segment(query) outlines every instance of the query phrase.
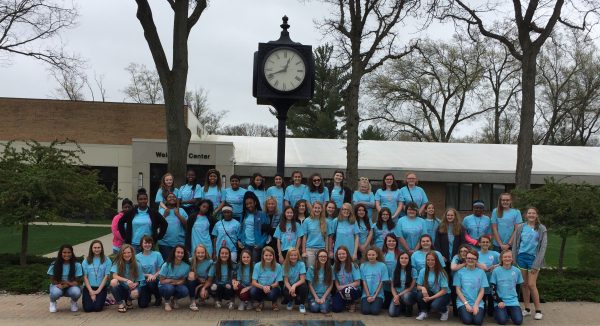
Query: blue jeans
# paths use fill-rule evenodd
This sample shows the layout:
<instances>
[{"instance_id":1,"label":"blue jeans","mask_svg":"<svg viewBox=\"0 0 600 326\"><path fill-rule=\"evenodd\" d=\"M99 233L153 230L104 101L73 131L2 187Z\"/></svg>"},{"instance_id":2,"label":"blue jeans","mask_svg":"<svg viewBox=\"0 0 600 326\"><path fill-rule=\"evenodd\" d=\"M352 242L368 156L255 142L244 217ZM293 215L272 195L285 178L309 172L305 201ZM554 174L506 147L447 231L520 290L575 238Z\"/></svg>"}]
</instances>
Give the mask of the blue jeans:
<instances>
[{"instance_id":1,"label":"blue jeans","mask_svg":"<svg viewBox=\"0 0 600 326\"><path fill-rule=\"evenodd\" d=\"M376 296L375 301L371 302L368 302L366 297L365 297L361 299L361 313L365 315L379 315L381 311L383 304L384 299L377 297Z\"/></svg>"},{"instance_id":2,"label":"blue jeans","mask_svg":"<svg viewBox=\"0 0 600 326\"><path fill-rule=\"evenodd\" d=\"M122 303L125 300L132 300L131 295L131 291L128 286L120 283L116 286L111 286L110 289L113 296L118 303ZM140 308L144 308L148 307L150 299L150 295L146 286L139 286L136 288L138 291L138 305Z\"/></svg>"},{"instance_id":3,"label":"blue jeans","mask_svg":"<svg viewBox=\"0 0 600 326\"><path fill-rule=\"evenodd\" d=\"M107 294L107 289L105 286L101 291L101 292L96 295L96 299L97 300L93 301L86 287L84 287L83 291L82 300L82 304L84 312L97 312L101 311L104 307L105 302ZM92 290L97 290L97 287L92 287Z\"/></svg>"},{"instance_id":4,"label":"blue jeans","mask_svg":"<svg viewBox=\"0 0 600 326\"><path fill-rule=\"evenodd\" d=\"M353 304L361 295L361 291L355 288L349 286L350 290L349 289L350 296L350 300L345 299L347 298L342 297L341 291L344 291L344 289L335 292L332 299L332 311L338 313L343 311L346 304Z\"/></svg>"},{"instance_id":5,"label":"blue jeans","mask_svg":"<svg viewBox=\"0 0 600 326\"><path fill-rule=\"evenodd\" d=\"M394 304L393 299L389 306L388 312L390 317L396 317L403 313L407 316L411 316L412 314L413 306L416 301L416 292L413 291L406 293L400 297L400 301L399 305Z\"/></svg>"},{"instance_id":6,"label":"blue jeans","mask_svg":"<svg viewBox=\"0 0 600 326\"><path fill-rule=\"evenodd\" d=\"M523 321L522 311L520 306L507 306L504 308L495 307L494 317L498 324L503 325L507 323L509 316L514 325L521 325Z\"/></svg>"},{"instance_id":7,"label":"blue jeans","mask_svg":"<svg viewBox=\"0 0 600 326\"><path fill-rule=\"evenodd\" d=\"M252 287L250 290L250 294L252 299L256 301L261 303L265 300L274 302L275 304L281 293L281 291L279 287L275 287L271 288L271 290L268 294L263 291L263 290L256 287Z\"/></svg>"},{"instance_id":8,"label":"blue jeans","mask_svg":"<svg viewBox=\"0 0 600 326\"><path fill-rule=\"evenodd\" d=\"M58 288L55 284L51 284L49 288L49 291L50 301L55 302L61 297L67 297L71 298L71 300L76 302L79 298L81 295L81 288L78 286L73 286L66 288Z\"/></svg>"},{"instance_id":9,"label":"blue jeans","mask_svg":"<svg viewBox=\"0 0 600 326\"><path fill-rule=\"evenodd\" d=\"M480 307L476 315L474 315L466 310L465 306L460 306L462 307L458 308L459 316L464 325L482 325L484 317L485 317L485 309Z\"/></svg>"},{"instance_id":10,"label":"blue jeans","mask_svg":"<svg viewBox=\"0 0 600 326\"><path fill-rule=\"evenodd\" d=\"M447 313L447 307L450 301L450 294L447 293L437 298L432 301L426 302L423 300L423 296L421 291L417 291L417 304L420 312L427 312L431 310L437 311L441 313ZM434 293L429 293L430 296L434 295Z\"/></svg>"},{"instance_id":11,"label":"blue jeans","mask_svg":"<svg viewBox=\"0 0 600 326\"><path fill-rule=\"evenodd\" d=\"M318 304L315 300L312 294L308 300L309 304L309 310L314 313L319 313L319 312L323 313L327 313L330 311L331 303L331 296L330 294L322 304Z\"/></svg>"},{"instance_id":12,"label":"blue jeans","mask_svg":"<svg viewBox=\"0 0 600 326\"><path fill-rule=\"evenodd\" d=\"M165 302L166 301L170 300L172 296L176 299L180 299L185 297L188 296L189 292L187 286L184 284L175 285L169 284L165 284L159 287L160 296L164 298Z\"/></svg>"}]
</instances>

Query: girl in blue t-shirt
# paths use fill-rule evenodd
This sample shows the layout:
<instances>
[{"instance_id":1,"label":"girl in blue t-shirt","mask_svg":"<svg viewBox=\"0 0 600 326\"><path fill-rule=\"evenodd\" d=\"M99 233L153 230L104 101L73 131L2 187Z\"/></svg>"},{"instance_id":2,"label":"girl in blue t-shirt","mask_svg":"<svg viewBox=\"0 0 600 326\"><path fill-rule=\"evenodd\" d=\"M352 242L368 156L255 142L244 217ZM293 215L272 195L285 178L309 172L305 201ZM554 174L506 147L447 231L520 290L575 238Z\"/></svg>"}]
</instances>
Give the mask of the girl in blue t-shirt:
<instances>
[{"instance_id":1,"label":"girl in blue t-shirt","mask_svg":"<svg viewBox=\"0 0 600 326\"><path fill-rule=\"evenodd\" d=\"M160 295L158 286L160 269L164 262L163 256L157 251L153 251L154 241L151 236L144 236L142 239L142 251L136 254L136 260L142 271L145 279L145 286L144 291L140 293L139 302L146 306L150 303L152 294L155 298L154 306L160 306L162 301L162 296Z\"/></svg>"},{"instance_id":2,"label":"girl in blue t-shirt","mask_svg":"<svg viewBox=\"0 0 600 326\"><path fill-rule=\"evenodd\" d=\"M346 246L349 250L354 260L357 259L357 253L359 249L359 237L360 231L351 203L344 203L340 209L339 215L333 222L331 230L328 232L335 238L334 245L334 252L341 246Z\"/></svg>"},{"instance_id":3,"label":"girl in blue t-shirt","mask_svg":"<svg viewBox=\"0 0 600 326\"><path fill-rule=\"evenodd\" d=\"M481 248L478 252L478 258L477 267L483 270L486 274L488 282L489 282L493 270L499 265L500 261L499 259L500 255L497 251L489 250L492 244L491 240L491 236L484 235L479 238L478 245ZM491 294L491 290L488 288L486 288L484 294L484 298L483 300L488 316L493 316L493 298Z\"/></svg>"},{"instance_id":4,"label":"girl in blue t-shirt","mask_svg":"<svg viewBox=\"0 0 600 326\"><path fill-rule=\"evenodd\" d=\"M370 221L369 225L376 219L373 216L373 211L375 207L375 197L371 189L371 185L368 178L360 177L358 184L358 190L354 191L352 198L352 203L356 208L356 205L360 204L364 205Z\"/></svg>"},{"instance_id":5,"label":"girl in blue t-shirt","mask_svg":"<svg viewBox=\"0 0 600 326\"><path fill-rule=\"evenodd\" d=\"M425 204L425 212L424 216L425 226L425 234L429 234L432 238L433 243L435 243L438 229L441 222L435 215L435 207L433 203L429 202Z\"/></svg>"},{"instance_id":6,"label":"girl in blue t-shirt","mask_svg":"<svg viewBox=\"0 0 600 326\"><path fill-rule=\"evenodd\" d=\"M394 222L398 219L400 215L403 210L403 198L401 194L393 174L391 173L386 173L383 177L382 185L381 189L377 190L375 197L375 206L378 213L385 207L389 209L391 213L391 217Z\"/></svg>"},{"instance_id":7,"label":"girl in blue t-shirt","mask_svg":"<svg viewBox=\"0 0 600 326\"><path fill-rule=\"evenodd\" d=\"M183 208L186 212L188 216L195 216L198 212L198 200L201 198L202 192L200 185L197 182L196 173L194 169L189 169L186 173L186 183L180 187L178 193L177 198L179 202L179 206Z\"/></svg>"},{"instance_id":8,"label":"girl in blue t-shirt","mask_svg":"<svg viewBox=\"0 0 600 326\"><path fill-rule=\"evenodd\" d=\"M512 208L512 197L510 193L502 193L498 199L498 205L492 212L491 222L494 241L494 250L500 252L505 250L509 250L514 239L516 227L523 222L521 213L519 210Z\"/></svg>"},{"instance_id":9,"label":"girl in blue t-shirt","mask_svg":"<svg viewBox=\"0 0 600 326\"><path fill-rule=\"evenodd\" d=\"M327 222L323 210L323 205L319 202L315 202L311 213L311 217L306 219L304 223L302 223L302 231L304 235L302 242L302 256L305 260L306 266L314 266L316 258L316 252L321 249L325 249L329 252L328 231Z\"/></svg>"},{"instance_id":10,"label":"girl in blue t-shirt","mask_svg":"<svg viewBox=\"0 0 600 326\"><path fill-rule=\"evenodd\" d=\"M292 183L285 188L284 197L284 206L290 206L295 207L298 200L302 199L307 188L307 186L302 183L303 176L301 171L293 171L291 179Z\"/></svg>"},{"instance_id":11,"label":"girl in blue t-shirt","mask_svg":"<svg viewBox=\"0 0 600 326\"><path fill-rule=\"evenodd\" d=\"M333 230L335 224L335 220L339 214L338 206L334 201L330 200L330 201L324 203L325 209L325 215L327 227L327 233L329 237L327 245L329 252L330 259L333 259L333 255L334 251L333 250L335 238L335 234Z\"/></svg>"},{"instance_id":12,"label":"girl in blue t-shirt","mask_svg":"<svg viewBox=\"0 0 600 326\"><path fill-rule=\"evenodd\" d=\"M335 258L333 270L335 285L332 301L332 311L337 313L343 311L345 306L348 306L349 312L354 312L356 308L356 302L360 297L361 293L360 288L361 275L358 267L353 260L348 249L344 246L340 246L335 253Z\"/></svg>"},{"instance_id":13,"label":"girl in blue t-shirt","mask_svg":"<svg viewBox=\"0 0 600 326\"><path fill-rule=\"evenodd\" d=\"M365 315L377 315L380 313L384 300L383 288L385 283L389 282L390 279L387 267L383 261L383 255L380 249L376 247L369 247L366 254L366 260L360 267L363 292L361 302L361 313Z\"/></svg>"},{"instance_id":14,"label":"girl in blue t-shirt","mask_svg":"<svg viewBox=\"0 0 600 326\"><path fill-rule=\"evenodd\" d=\"M299 249L301 244L301 238L303 235L302 229L299 223L295 220L294 211L291 207L286 207L283 213L284 219L281 220L279 225L275 231L274 236L277 240L276 245L277 245L278 259L279 263L283 265L288 251L292 249Z\"/></svg>"},{"instance_id":15,"label":"girl in blue t-shirt","mask_svg":"<svg viewBox=\"0 0 600 326\"><path fill-rule=\"evenodd\" d=\"M396 237L392 232L385 237L384 241L384 245L382 248L382 253L384 258L384 262L388 270L388 275L391 277L396 267L398 257L402 252L399 247L399 245ZM389 307L392 300L392 296L391 287L390 283L386 283L383 288L384 296L384 300L383 307Z\"/></svg>"},{"instance_id":16,"label":"girl in blue t-shirt","mask_svg":"<svg viewBox=\"0 0 600 326\"><path fill-rule=\"evenodd\" d=\"M261 255L261 261L255 264L252 277L252 281L251 296L253 300L257 301L256 311L258 312L262 311L264 304L263 305L264 300L272 301L272 309L277 312L279 308L277 301L281 293L279 282L283 281L283 274L281 265L276 262L275 257L275 251L270 247L268 246L263 248Z\"/></svg>"},{"instance_id":17,"label":"girl in blue t-shirt","mask_svg":"<svg viewBox=\"0 0 600 326\"><path fill-rule=\"evenodd\" d=\"M331 187L329 189L329 198L336 203L337 207L341 207L345 203L352 203L352 193L351 189L344 185L345 173L341 170L335 170L332 179Z\"/></svg>"},{"instance_id":18,"label":"girl in blue t-shirt","mask_svg":"<svg viewBox=\"0 0 600 326\"><path fill-rule=\"evenodd\" d=\"M146 291L144 274L141 267L136 261L134 247L128 244L124 244L121 248L120 252L116 256L111 269L112 278L110 282L111 292L118 304L117 311L123 313L133 308L132 300L145 296L144 292ZM147 308L149 301L138 300L138 306L141 308Z\"/></svg>"},{"instance_id":19,"label":"girl in blue t-shirt","mask_svg":"<svg viewBox=\"0 0 600 326\"><path fill-rule=\"evenodd\" d=\"M167 223L166 231L164 237L158 241L159 251L165 261L169 256L176 244L185 244L185 234L186 232L188 215L184 209L178 206L177 199L174 193L169 193L166 197L166 209L160 208L159 213L163 216Z\"/></svg>"},{"instance_id":20,"label":"girl in blue t-shirt","mask_svg":"<svg viewBox=\"0 0 600 326\"><path fill-rule=\"evenodd\" d=\"M395 233L404 250L411 254L419 249L419 240L422 235L425 234L425 222L421 217L417 216L417 205L413 202L409 202L406 206L406 215L400 218L397 222Z\"/></svg>"},{"instance_id":21,"label":"girl in blue t-shirt","mask_svg":"<svg viewBox=\"0 0 600 326\"><path fill-rule=\"evenodd\" d=\"M293 309L294 303L298 305L300 313L307 313L304 304L306 302L308 290L306 283L306 268L304 262L300 260L300 256L299 252L296 248L292 248L288 252L283 265L283 272L284 284L283 293L284 301L287 301L287 306L286 308L288 311Z\"/></svg>"},{"instance_id":22,"label":"girl in blue t-shirt","mask_svg":"<svg viewBox=\"0 0 600 326\"><path fill-rule=\"evenodd\" d=\"M212 202L212 208L219 208L222 201L222 186L221 175L219 171L215 169L209 169L206 174L204 184L202 188L201 198L209 200ZM217 212L215 210L215 215Z\"/></svg>"},{"instance_id":23,"label":"girl in blue t-shirt","mask_svg":"<svg viewBox=\"0 0 600 326\"><path fill-rule=\"evenodd\" d=\"M285 188L284 179L281 174L275 174L274 179L274 185L269 187L266 193L267 198L270 197L275 197L277 204L277 211L282 212L284 208L284 200Z\"/></svg>"},{"instance_id":24,"label":"girl in blue t-shirt","mask_svg":"<svg viewBox=\"0 0 600 326\"><path fill-rule=\"evenodd\" d=\"M498 324L505 325L510 317L514 325L521 325L523 321L522 311L519 304L519 297L517 291L517 286L523 283L523 278L521 273L517 267L513 266L513 257L511 251L506 250L501 253L500 258L502 265L493 271L489 282L494 299L495 310L494 311L494 317Z\"/></svg>"},{"instance_id":25,"label":"girl in blue t-shirt","mask_svg":"<svg viewBox=\"0 0 600 326\"><path fill-rule=\"evenodd\" d=\"M107 289L106 285L112 264L111 260L105 256L103 245L101 241L97 240L93 240L90 245L88 255L82 264L84 285L83 289L82 302L83 308L85 312L98 312L103 309L107 294Z\"/></svg>"},{"instance_id":26,"label":"girl in blue t-shirt","mask_svg":"<svg viewBox=\"0 0 600 326\"><path fill-rule=\"evenodd\" d=\"M62 296L71 298L71 311L74 312L78 311L77 301L81 295L81 289L79 286L79 281L83 275L82 266L77 260L73 252L73 247L70 245L62 245L59 250L55 261L50 265L47 273L50 277L50 285L49 289L50 299L49 311L53 313L57 312L57 308L56 301Z\"/></svg>"},{"instance_id":27,"label":"girl in blue t-shirt","mask_svg":"<svg viewBox=\"0 0 600 326\"><path fill-rule=\"evenodd\" d=\"M182 244L178 244L173 249L167 261L161 267L160 272L159 291L164 300L164 307L165 311L170 311L178 308L177 300L186 297L189 293L186 285L186 281L190 272L189 259L187 252Z\"/></svg>"},{"instance_id":28,"label":"girl in blue t-shirt","mask_svg":"<svg viewBox=\"0 0 600 326\"><path fill-rule=\"evenodd\" d=\"M244 206L244 195L248 191L240 186L240 177L233 173L230 177L230 187L226 188L223 192L222 197L222 201L216 211L221 211L226 201L232 207L233 213L233 218L238 221L242 220L241 219Z\"/></svg>"},{"instance_id":29,"label":"girl in blue t-shirt","mask_svg":"<svg viewBox=\"0 0 600 326\"><path fill-rule=\"evenodd\" d=\"M178 189L174 185L174 179L172 173L167 173L162 176L160 186L155 197L155 203L159 204L159 208L163 208L163 209L167 208L166 203L166 198L169 193L174 193L177 199L178 193Z\"/></svg>"},{"instance_id":30,"label":"girl in blue t-shirt","mask_svg":"<svg viewBox=\"0 0 600 326\"><path fill-rule=\"evenodd\" d=\"M213 251L213 245L211 237L211 232L214 226L215 221L212 214L213 210L212 201L205 199L199 200L199 209L197 214L188 218L185 236L185 245L186 249L193 253L193 250L200 244L207 250L210 255Z\"/></svg>"},{"instance_id":31,"label":"girl in blue t-shirt","mask_svg":"<svg viewBox=\"0 0 600 326\"><path fill-rule=\"evenodd\" d=\"M211 273L213 276L211 288L211 294L215 300L215 308L222 308L222 300L226 300L230 301L228 305L229 310L233 309L234 305L234 289L232 281L235 277L235 268L231 257L231 253L228 247L221 247L218 254L216 261L213 265Z\"/></svg>"},{"instance_id":32,"label":"girl in blue t-shirt","mask_svg":"<svg viewBox=\"0 0 600 326\"><path fill-rule=\"evenodd\" d=\"M444 263L444 258L441 253L436 250L435 251L433 247L432 238L428 234L424 234L419 238L420 249L414 252L411 256L411 262L412 266L416 271L417 275L423 268L424 270L426 263L426 255L431 252L435 253L443 268L447 267L445 261Z\"/></svg>"},{"instance_id":33,"label":"girl in blue t-shirt","mask_svg":"<svg viewBox=\"0 0 600 326\"><path fill-rule=\"evenodd\" d=\"M391 212L388 208L384 207L379 212L377 222L372 225L373 239L373 245L378 248L382 248L384 244L384 239L388 233L393 233L396 225L391 218Z\"/></svg>"},{"instance_id":34,"label":"girl in blue t-shirt","mask_svg":"<svg viewBox=\"0 0 600 326\"><path fill-rule=\"evenodd\" d=\"M426 264L424 269L418 275L417 282L417 304L419 308L419 314L416 319L423 320L427 318L429 310L435 310L441 313L440 321L444 321L448 320L448 311L447 307L450 300L450 289L447 275L437 255L433 252L429 252L426 256Z\"/></svg>"},{"instance_id":35,"label":"girl in blue t-shirt","mask_svg":"<svg viewBox=\"0 0 600 326\"><path fill-rule=\"evenodd\" d=\"M354 210L356 217L357 223L359 230L359 244L357 254L357 262L364 256L366 248L369 246L372 240L373 236L372 224L371 219L367 213L367 209L365 205L361 203L359 203L354 206Z\"/></svg>"},{"instance_id":36,"label":"girl in blue t-shirt","mask_svg":"<svg viewBox=\"0 0 600 326\"><path fill-rule=\"evenodd\" d=\"M240 300L238 310L243 311L244 309L248 310L252 308L251 304L251 300L250 291L252 287L251 281L254 267L252 260L252 255L251 251L247 249L243 249L240 254L240 263L238 264L237 271L236 275L232 282L233 287L236 295Z\"/></svg>"},{"instance_id":37,"label":"girl in blue t-shirt","mask_svg":"<svg viewBox=\"0 0 600 326\"><path fill-rule=\"evenodd\" d=\"M417 274L411 264L409 253L401 253L398 257L395 268L391 276L391 289L392 299L389 306L388 312L391 317L396 317L403 313L407 317L412 317L413 306L416 301L416 297L415 286Z\"/></svg>"},{"instance_id":38,"label":"girl in blue t-shirt","mask_svg":"<svg viewBox=\"0 0 600 326\"><path fill-rule=\"evenodd\" d=\"M426 204L429 200L425 192L422 188L418 186L418 180L416 174L413 172L407 172L405 175L405 186L400 189L400 194L403 199L404 205L406 205L410 202L415 202L417 205L418 215L421 216L425 215Z\"/></svg>"},{"instance_id":39,"label":"girl in blue t-shirt","mask_svg":"<svg viewBox=\"0 0 600 326\"><path fill-rule=\"evenodd\" d=\"M474 250L470 250L467 254L466 259L466 267L460 270L456 275L453 281L457 295L457 305L460 318L465 325L481 325L485 316L484 303L483 299L484 291L488 286L487 277L482 269L478 268L477 263L479 256L478 252Z\"/></svg>"},{"instance_id":40,"label":"girl in blue t-shirt","mask_svg":"<svg viewBox=\"0 0 600 326\"><path fill-rule=\"evenodd\" d=\"M308 282L310 294L308 300L309 306L309 310L314 313L328 313L331 309L331 293L333 286L333 278L331 265L329 263L329 256L327 250L323 249L319 249L316 254L317 258L314 265L309 268L306 278Z\"/></svg>"},{"instance_id":41,"label":"girl in blue t-shirt","mask_svg":"<svg viewBox=\"0 0 600 326\"><path fill-rule=\"evenodd\" d=\"M261 173L256 172L252 176L250 183L247 190L254 193L258 199L260 204L261 210L265 211L265 202L267 195L267 189L265 185L264 178Z\"/></svg>"},{"instance_id":42,"label":"girl in blue t-shirt","mask_svg":"<svg viewBox=\"0 0 600 326\"><path fill-rule=\"evenodd\" d=\"M329 201L329 192L328 188L323 185L323 181L321 175L316 173L309 177L309 183L304 193L302 198L306 201L309 212L312 208L312 204L317 201L324 203Z\"/></svg>"},{"instance_id":43,"label":"girl in blue t-shirt","mask_svg":"<svg viewBox=\"0 0 600 326\"><path fill-rule=\"evenodd\" d=\"M210 256L210 252L203 244L198 244L195 248L191 260L190 271L188 275L188 290L190 298L190 310L194 311L198 311L198 306L196 302L196 297L199 297L200 303L203 305L209 296L209 289L212 282L211 267L212 269L213 262Z\"/></svg>"}]
</instances>

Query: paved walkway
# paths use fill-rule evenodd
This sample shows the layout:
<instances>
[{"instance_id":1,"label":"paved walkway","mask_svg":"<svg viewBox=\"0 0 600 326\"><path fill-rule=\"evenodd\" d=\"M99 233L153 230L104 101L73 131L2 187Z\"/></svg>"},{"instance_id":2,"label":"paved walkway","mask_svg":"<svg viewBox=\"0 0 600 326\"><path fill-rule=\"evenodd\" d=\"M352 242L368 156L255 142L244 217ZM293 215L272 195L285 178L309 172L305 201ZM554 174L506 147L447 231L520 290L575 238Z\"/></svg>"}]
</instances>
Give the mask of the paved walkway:
<instances>
[{"instance_id":1,"label":"paved walkway","mask_svg":"<svg viewBox=\"0 0 600 326\"><path fill-rule=\"evenodd\" d=\"M54 222L35 222L31 224L38 225L53 225L66 226L89 227L102 227L107 229L108 234L99 238L98 238L103 244L106 254L112 254L112 234L110 229L111 225L109 224L94 224L76 223ZM86 256L89 251L89 247L91 243L94 239L72 246L75 253L79 256L83 255ZM44 255L44 257L52 258L57 256L58 252L59 251L55 251Z\"/></svg>"},{"instance_id":2,"label":"paved walkway","mask_svg":"<svg viewBox=\"0 0 600 326\"><path fill-rule=\"evenodd\" d=\"M201 307L200 311L194 312L187 309L188 299L181 300L180 309L167 313L162 308L154 307L143 309L136 308L124 314L118 313L115 306L108 307L103 311L98 313L70 312L68 300L64 298L58 301L59 312L53 314L48 312L48 295L0 295L0 324L4 326L9 325L97 325L101 326L124 325L142 325L146 326L157 325L206 325L216 326L221 320L253 320L258 322L254 325L274 325L278 320L299 321L318 320L331 321L354 320L361 320L368 326L379 326L416 325L420 326L431 325L460 325L459 320L452 318L447 322L439 322L439 315L434 313L424 322L419 322L411 318L391 318L383 313L379 316L364 316L359 313L323 314L310 314L302 315L295 311L288 312L284 309L278 312L271 311L268 304L262 312L248 311L240 312L236 310L218 309L210 307ZM527 316L524 325L566 325L570 326L583 325L600 325L600 304L571 302L573 303L548 303L543 305L544 320L536 321ZM493 320L488 318L484 323L489 325L496 324Z\"/></svg>"}]
</instances>

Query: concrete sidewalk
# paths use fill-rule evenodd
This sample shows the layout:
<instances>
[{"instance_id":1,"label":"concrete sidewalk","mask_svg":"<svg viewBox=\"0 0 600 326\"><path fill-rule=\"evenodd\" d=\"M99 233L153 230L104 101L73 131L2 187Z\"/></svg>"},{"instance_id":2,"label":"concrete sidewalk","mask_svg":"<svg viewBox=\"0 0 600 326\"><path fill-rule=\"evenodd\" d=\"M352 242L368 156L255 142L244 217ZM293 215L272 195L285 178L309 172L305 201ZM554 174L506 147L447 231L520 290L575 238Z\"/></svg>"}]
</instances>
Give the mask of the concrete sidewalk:
<instances>
[{"instance_id":1,"label":"concrete sidewalk","mask_svg":"<svg viewBox=\"0 0 600 326\"><path fill-rule=\"evenodd\" d=\"M412 318L399 317L395 318L388 317L386 310L379 316L364 316L359 313L321 314L308 313L302 316L297 310L291 311L286 311L284 306L279 312L272 312L268 303L262 312L229 310L225 308L217 309L210 307L200 307L200 311L194 313L188 309L188 299L181 300L179 309L167 313L160 307L151 307L144 309L135 308L123 314L116 311L116 306L107 307L104 311L98 313L70 312L68 299L62 297L58 303L59 311L55 313L48 313L48 304L49 300L47 295L0 295L0 325L7 325L97 325L101 326L114 325L142 325L146 326L155 325L207 325L216 326L222 320L256 320L258 325L269 325L278 320L301 321L314 320L331 321L354 320L361 320L368 326L426 325L461 325L460 320L451 317L448 322L440 322L438 313L432 313L426 321L419 322ZM563 303L558 302L543 304L544 320L536 321L531 317L526 317L524 325L566 325L570 326L583 325L600 325L600 304L575 302ZM489 325L496 324L494 320L486 317L485 324Z\"/></svg>"},{"instance_id":2,"label":"concrete sidewalk","mask_svg":"<svg viewBox=\"0 0 600 326\"><path fill-rule=\"evenodd\" d=\"M87 241L79 244L73 245L73 250L75 254L79 257L83 255L87 257L89 251L89 247L91 243L94 239ZM110 234L105 235L96 239L102 241L104 249L106 255L112 254L112 241L113 237L112 233L108 233ZM58 251L55 251L44 255L44 257L54 258L57 257ZM108 232L110 232L110 228L109 230Z\"/></svg>"}]
</instances>

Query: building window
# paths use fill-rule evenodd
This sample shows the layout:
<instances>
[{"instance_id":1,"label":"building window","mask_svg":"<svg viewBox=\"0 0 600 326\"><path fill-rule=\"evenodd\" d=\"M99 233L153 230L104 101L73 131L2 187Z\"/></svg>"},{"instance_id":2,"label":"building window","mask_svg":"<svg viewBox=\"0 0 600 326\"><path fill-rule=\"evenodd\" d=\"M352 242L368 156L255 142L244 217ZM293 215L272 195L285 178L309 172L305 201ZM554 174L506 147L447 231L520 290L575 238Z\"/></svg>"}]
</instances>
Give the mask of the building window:
<instances>
[{"instance_id":1,"label":"building window","mask_svg":"<svg viewBox=\"0 0 600 326\"><path fill-rule=\"evenodd\" d=\"M461 211L469 211L472 209L473 191L473 184L469 183L446 183L446 207L453 207Z\"/></svg>"},{"instance_id":2,"label":"building window","mask_svg":"<svg viewBox=\"0 0 600 326\"><path fill-rule=\"evenodd\" d=\"M506 185L502 184L479 184L479 198L485 202L487 208L491 211L497 206L497 202L500 194L506 192Z\"/></svg>"},{"instance_id":3,"label":"building window","mask_svg":"<svg viewBox=\"0 0 600 326\"><path fill-rule=\"evenodd\" d=\"M457 183L447 183L446 186L446 192L445 205L448 209L450 207L457 208L458 208L459 188L459 184Z\"/></svg>"}]
</instances>

